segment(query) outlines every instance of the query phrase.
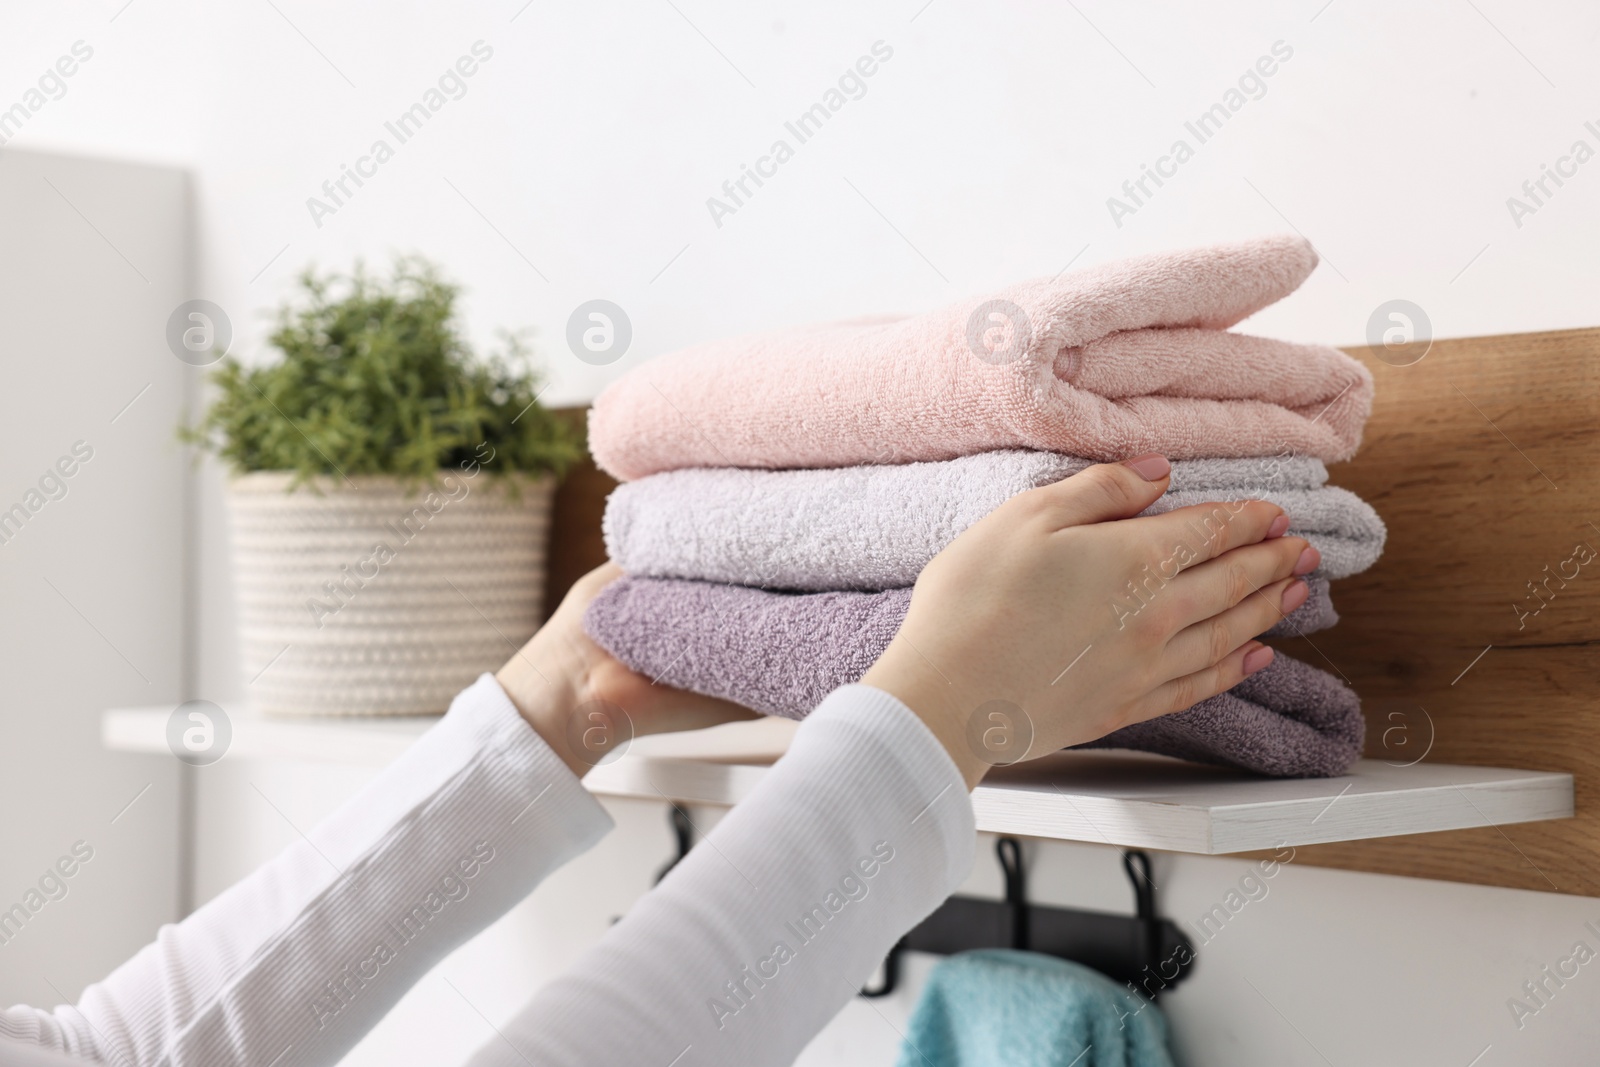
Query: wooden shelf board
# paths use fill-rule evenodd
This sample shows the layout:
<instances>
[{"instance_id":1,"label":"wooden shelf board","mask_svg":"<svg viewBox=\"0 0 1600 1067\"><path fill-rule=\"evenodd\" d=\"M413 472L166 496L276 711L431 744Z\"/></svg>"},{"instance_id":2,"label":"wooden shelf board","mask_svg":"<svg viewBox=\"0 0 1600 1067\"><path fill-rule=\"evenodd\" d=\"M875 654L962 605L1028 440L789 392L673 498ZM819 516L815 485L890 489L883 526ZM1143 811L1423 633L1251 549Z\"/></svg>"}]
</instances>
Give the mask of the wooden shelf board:
<instances>
[{"instance_id":1,"label":"wooden shelf board","mask_svg":"<svg viewBox=\"0 0 1600 1067\"><path fill-rule=\"evenodd\" d=\"M1022 836L1209 854L1358 840L1565 818L1573 815L1573 780L1571 774L1431 764L1404 767L1364 759L1349 776L1332 779L1273 780L1136 753L1074 752L995 771L973 796L978 829ZM584 782L595 794L723 806L735 804L749 794L784 750L796 724L770 718L688 733L637 739L621 757L591 770ZM399 719L293 720L230 712L234 735L226 758L292 758L379 767L394 759L436 720L432 718ZM101 733L108 749L165 753L168 707L116 709L104 713Z\"/></svg>"}]
</instances>

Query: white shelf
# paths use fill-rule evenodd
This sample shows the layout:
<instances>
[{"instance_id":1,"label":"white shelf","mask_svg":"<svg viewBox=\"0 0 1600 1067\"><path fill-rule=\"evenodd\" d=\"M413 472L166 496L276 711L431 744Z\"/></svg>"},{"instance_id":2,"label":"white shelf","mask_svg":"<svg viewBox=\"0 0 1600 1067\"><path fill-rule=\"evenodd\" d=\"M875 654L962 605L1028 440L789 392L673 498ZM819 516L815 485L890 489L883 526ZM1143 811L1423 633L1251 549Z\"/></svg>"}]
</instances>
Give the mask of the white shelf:
<instances>
[{"instance_id":1,"label":"white shelf","mask_svg":"<svg viewBox=\"0 0 1600 1067\"><path fill-rule=\"evenodd\" d=\"M993 772L973 796L979 830L1043 838L1211 854L1566 818L1573 815L1573 780L1570 774L1422 763L1406 768L1366 759L1340 778L1275 780L1136 753L1072 752ZM584 783L596 794L725 806L745 798L785 747L795 725L782 719L727 724L709 730L637 739L621 758L591 770ZM385 766L433 723L433 718L318 720L271 719L230 711L234 735L226 758L275 757ZM168 707L113 709L102 717L102 739L107 748L165 754Z\"/></svg>"},{"instance_id":2,"label":"white shelf","mask_svg":"<svg viewBox=\"0 0 1600 1067\"><path fill-rule=\"evenodd\" d=\"M305 718L269 717L225 707L233 733L224 759L272 757L380 768L388 765L440 718L436 716ZM711 759L771 762L783 753L796 723L778 719L763 719L704 730L637 738L628 749L635 756L665 757L682 756ZM103 713L101 727L102 746L110 750L168 754L166 731L172 706L113 708Z\"/></svg>"}]
</instances>

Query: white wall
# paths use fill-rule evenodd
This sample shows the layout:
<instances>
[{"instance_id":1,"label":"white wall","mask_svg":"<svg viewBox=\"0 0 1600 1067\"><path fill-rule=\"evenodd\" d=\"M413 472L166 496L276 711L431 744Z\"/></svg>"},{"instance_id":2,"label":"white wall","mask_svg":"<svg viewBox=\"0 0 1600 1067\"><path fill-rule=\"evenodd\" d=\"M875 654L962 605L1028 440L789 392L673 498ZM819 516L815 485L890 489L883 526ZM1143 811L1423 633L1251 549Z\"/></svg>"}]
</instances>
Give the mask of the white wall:
<instances>
[{"instance_id":1,"label":"white wall","mask_svg":"<svg viewBox=\"0 0 1600 1067\"><path fill-rule=\"evenodd\" d=\"M582 402L614 375L678 344L742 330L869 311L913 310L1014 279L1148 250L1298 227L1322 249L1326 263L1300 293L1251 324L1265 334L1336 343L1360 342L1372 308L1396 296L1422 304L1442 337L1593 325L1600 163L1587 164L1519 228L1505 201L1568 148L1600 114L1592 54L1600 10L1577 3L1264 3L1056 6L911 0L891 5L539 4L247 4L223 8L145 0L87 8L0 15L1 102L75 39L92 39L97 58L15 141L186 162L197 171L203 291L230 310L248 352L258 348L259 320L301 266L421 249L467 284L466 313L480 338L499 326L536 325L555 382L547 401ZM1195 978L1168 1002L1186 1064L1464 1063L1569 1063L1589 1058L1600 980L1586 972L1519 1032L1505 1005L1523 981L1568 951L1600 906L1591 900L1290 868L1207 949ZM579 872L564 873L495 931L441 968L493 1019L508 1014L517 998L644 884L667 843L661 813L641 806ZM202 774L202 889L210 893L293 832L253 792L251 782L297 819L312 819L356 783L332 770L223 764ZM304 204L480 38L495 50L468 87L319 229ZM719 229L704 204L879 39L895 53L855 99ZM1227 126L1119 229L1105 204L1280 39L1294 54ZM201 694L223 702L240 694L215 473L206 471L202 521ZM447 1062L489 1030L457 1002L461 1032L426 1025L416 1009L457 995L432 978L356 1058L375 1062ZM1128 906L1114 852L1056 845L1036 850L1041 898L1111 908ZM635 324L633 350L614 368L583 366L561 344L568 312L592 296L621 303ZM1187 922L1219 900L1248 867L1230 860L1163 856L1156 870L1170 915ZM885 1063L904 1004L854 1005L813 1050L819 1063Z\"/></svg>"}]
</instances>

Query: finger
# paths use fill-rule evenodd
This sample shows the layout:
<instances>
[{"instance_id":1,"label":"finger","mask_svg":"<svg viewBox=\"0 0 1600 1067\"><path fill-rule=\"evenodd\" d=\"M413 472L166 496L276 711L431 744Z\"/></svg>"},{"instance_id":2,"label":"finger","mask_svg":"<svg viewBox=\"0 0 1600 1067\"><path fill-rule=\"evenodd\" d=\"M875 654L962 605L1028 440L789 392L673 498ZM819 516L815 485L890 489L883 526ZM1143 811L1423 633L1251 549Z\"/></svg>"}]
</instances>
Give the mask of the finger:
<instances>
[{"instance_id":1,"label":"finger","mask_svg":"<svg viewBox=\"0 0 1600 1067\"><path fill-rule=\"evenodd\" d=\"M1136 516L1161 496L1169 486L1170 464L1161 455L1149 454L1114 464L1101 464L1090 467L1061 481L1022 494L1018 499L1044 509L1057 529Z\"/></svg>"},{"instance_id":2,"label":"finger","mask_svg":"<svg viewBox=\"0 0 1600 1067\"><path fill-rule=\"evenodd\" d=\"M1167 603L1158 609L1174 631L1202 622L1231 608L1265 586L1283 579L1308 573L1320 563L1320 554L1301 537L1284 537L1239 547L1191 568L1174 579L1163 592L1168 594Z\"/></svg>"},{"instance_id":3,"label":"finger","mask_svg":"<svg viewBox=\"0 0 1600 1067\"><path fill-rule=\"evenodd\" d=\"M1217 663L1174 679L1156 688L1137 705L1129 721L1138 722L1184 710L1201 701L1231 689L1246 677L1267 667L1276 655L1272 649L1256 641L1251 641L1232 652Z\"/></svg>"},{"instance_id":4,"label":"finger","mask_svg":"<svg viewBox=\"0 0 1600 1067\"><path fill-rule=\"evenodd\" d=\"M603 588L624 575L623 569L609 558L606 562L580 576L569 588L564 595L560 606L564 606L570 601L586 606Z\"/></svg>"},{"instance_id":5,"label":"finger","mask_svg":"<svg viewBox=\"0 0 1600 1067\"><path fill-rule=\"evenodd\" d=\"M563 596L546 625L553 626L566 637L567 644L571 644L574 633L581 633L581 619L589 605L607 585L623 576L623 570L613 562L608 561L578 578Z\"/></svg>"},{"instance_id":6,"label":"finger","mask_svg":"<svg viewBox=\"0 0 1600 1067\"><path fill-rule=\"evenodd\" d=\"M1160 554L1162 577L1170 581L1179 572L1206 562L1234 549L1282 536L1290 524L1282 508L1265 501L1239 500L1193 505L1157 515L1137 517L1119 524L1126 535L1149 545Z\"/></svg>"},{"instance_id":7,"label":"finger","mask_svg":"<svg viewBox=\"0 0 1600 1067\"><path fill-rule=\"evenodd\" d=\"M1298 577L1286 577L1269 584L1222 612L1186 627L1171 639L1164 654L1164 668L1174 677L1184 676L1218 663L1237 648L1268 630L1291 612L1305 603L1310 591L1306 583Z\"/></svg>"}]
</instances>

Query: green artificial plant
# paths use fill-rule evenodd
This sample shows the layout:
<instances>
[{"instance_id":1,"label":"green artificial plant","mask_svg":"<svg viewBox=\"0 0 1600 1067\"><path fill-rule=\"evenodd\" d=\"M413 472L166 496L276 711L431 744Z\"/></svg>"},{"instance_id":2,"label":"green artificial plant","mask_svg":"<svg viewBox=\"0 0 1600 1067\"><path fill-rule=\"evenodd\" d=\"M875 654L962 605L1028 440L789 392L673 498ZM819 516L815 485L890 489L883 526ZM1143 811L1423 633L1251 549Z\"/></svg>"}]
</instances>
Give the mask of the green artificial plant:
<instances>
[{"instance_id":1,"label":"green artificial plant","mask_svg":"<svg viewBox=\"0 0 1600 1067\"><path fill-rule=\"evenodd\" d=\"M211 375L219 394L198 424L180 429L180 436L220 456L234 472L295 471L297 483L322 475L393 475L412 483L434 480L440 470L478 461L488 473L562 473L583 453L579 434L536 402L540 380L528 366L529 347L519 334L505 334L504 350L479 359L459 331L453 311L459 290L424 259L402 256L387 279L372 277L359 262L349 276L306 270L298 279L304 300L285 302L269 340L283 358L251 367L228 355Z\"/></svg>"}]
</instances>

